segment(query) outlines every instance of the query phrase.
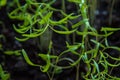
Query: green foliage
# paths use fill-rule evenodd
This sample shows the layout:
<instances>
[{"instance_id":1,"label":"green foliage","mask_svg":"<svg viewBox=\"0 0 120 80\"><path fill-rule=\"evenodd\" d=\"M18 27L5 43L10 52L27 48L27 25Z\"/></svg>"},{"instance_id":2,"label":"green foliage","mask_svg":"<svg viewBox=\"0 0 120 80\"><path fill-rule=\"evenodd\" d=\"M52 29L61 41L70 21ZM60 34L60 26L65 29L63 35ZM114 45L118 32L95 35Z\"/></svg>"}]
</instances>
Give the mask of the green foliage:
<instances>
[{"instance_id":1,"label":"green foliage","mask_svg":"<svg viewBox=\"0 0 120 80\"><path fill-rule=\"evenodd\" d=\"M44 65L44 66L32 63L27 55L27 54L23 48L22 52L23 56L24 56L25 60L28 64L32 66L36 66L40 67L41 71L44 72L48 72L49 69L52 64L51 59L53 58L57 58L57 56L52 55L51 56L49 52L51 52L50 50L51 48L52 43L51 45L50 43L49 47L49 51L47 54L39 53L38 56L42 58L46 63L46 65Z\"/></svg>"},{"instance_id":2,"label":"green foliage","mask_svg":"<svg viewBox=\"0 0 120 80\"><path fill-rule=\"evenodd\" d=\"M10 74L3 70L2 66L0 64L0 79L3 80L9 80L10 76Z\"/></svg>"},{"instance_id":3,"label":"green foliage","mask_svg":"<svg viewBox=\"0 0 120 80\"><path fill-rule=\"evenodd\" d=\"M5 6L7 2L7 0L0 0L0 7L3 6Z\"/></svg>"},{"instance_id":4,"label":"green foliage","mask_svg":"<svg viewBox=\"0 0 120 80\"><path fill-rule=\"evenodd\" d=\"M21 54L21 50L17 50L11 51L12 50L8 50L3 52L5 53L3 54L9 55L13 55L20 56Z\"/></svg>"},{"instance_id":5,"label":"green foliage","mask_svg":"<svg viewBox=\"0 0 120 80\"><path fill-rule=\"evenodd\" d=\"M47 72L50 79L51 80L52 80L54 76L54 74L58 74L62 72L62 70L74 67L78 67L77 69L84 64L85 66L86 72L82 74L82 73L78 71L77 74L80 74L76 76L76 80L80 80L77 78L81 75L84 79L89 80L101 80L110 79L114 80L117 79L119 80L120 78L115 77L110 74L109 67L115 68L116 67L120 66L120 56L116 57L111 57L110 53L106 52L107 49L111 49L115 50L120 51L120 48L116 46L110 46L107 39L111 35L116 31L120 30L120 28L118 28L102 27L100 31L98 32L94 27L90 25L90 21L88 15L88 8L87 0L67 0L67 1L75 4L78 8L78 12L77 14L73 13L67 14L65 11L64 1L63 4L62 9L57 9L51 6L58 0L53 0L46 2L47 1L38 2L35 0L26 0L25 4L21 5L19 1L20 0L15 0L16 5L17 3L17 8L8 14L11 19L15 19L23 21L21 23L17 25L13 25L15 31L19 33L21 37L16 37L16 40L21 41L27 41L28 39L35 38L40 38L40 43L41 50L45 48L49 51L45 53L40 52L37 56L39 57L46 62L45 65L39 64L34 64L29 58L29 57L24 49L22 49L22 53L25 60L29 65L39 67L42 72ZM58 55L53 52L54 48L52 46L52 35L52 31L58 34L64 35L68 37L70 36L71 34L74 39L74 40L70 42L66 40L66 47L67 49L62 52ZM5 51L5 54L12 55L21 55L19 54L19 50L15 51ZM54 20L53 17L53 13L55 12L60 13L62 17L58 20ZM77 59L70 58L69 56L64 56L68 53L72 55L77 56ZM57 65L61 62L65 62L63 61L68 61L68 65ZM81 17L82 18L81 20L75 23L71 22L74 20L78 20L76 19ZM81 41L77 41L75 36L81 37ZM114 61L116 62L114 63L110 63L108 59L108 58ZM68 26L68 23L71 23L71 26ZM99 68L103 66L103 69ZM58 29L54 28L57 27Z\"/></svg>"}]
</instances>

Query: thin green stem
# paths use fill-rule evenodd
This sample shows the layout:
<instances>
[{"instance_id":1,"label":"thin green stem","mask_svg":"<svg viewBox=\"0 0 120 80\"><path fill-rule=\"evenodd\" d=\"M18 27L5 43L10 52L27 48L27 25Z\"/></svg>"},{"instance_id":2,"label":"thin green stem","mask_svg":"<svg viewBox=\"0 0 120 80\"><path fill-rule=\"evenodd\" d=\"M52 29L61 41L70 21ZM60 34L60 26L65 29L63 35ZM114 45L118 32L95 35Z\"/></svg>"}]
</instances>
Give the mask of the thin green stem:
<instances>
[{"instance_id":1,"label":"thin green stem","mask_svg":"<svg viewBox=\"0 0 120 80\"><path fill-rule=\"evenodd\" d=\"M110 8L109 19L109 25L111 25L112 21L112 14L115 2L115 0L112 0L112 3Z\"/></svg>"}]
</instances>

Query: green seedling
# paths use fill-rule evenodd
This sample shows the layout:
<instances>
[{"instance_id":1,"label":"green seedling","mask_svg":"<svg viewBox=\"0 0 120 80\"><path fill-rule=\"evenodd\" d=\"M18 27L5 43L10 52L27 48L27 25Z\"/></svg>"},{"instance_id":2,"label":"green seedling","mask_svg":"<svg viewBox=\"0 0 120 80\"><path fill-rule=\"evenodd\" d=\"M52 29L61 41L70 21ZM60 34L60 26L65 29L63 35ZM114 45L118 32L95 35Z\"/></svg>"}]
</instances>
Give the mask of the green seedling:
<instances>
[{"instance_id":1,"label":"green seedling","mask_svg":"<svg viewBox=\"0 0 120 80\"><path fill-rule=\"evenodd\" d=\"M3 70L2 66L0 64L0 79L3 80L9 80L10 78L10 74Z\"/></svg>"},{"instance_id":2,"label":"green seedling","mask_svg":"<svg viewBox=\"0 0 120 80\"><path fill-rule=\"evenodd\" d=\"M50 54L51 50L51 46L52 44L49 45L49 50L47 54L39 53L38 56L42 58L46 63L47 64L43 66L43 65L36 64L32 63L27 55L27 54L23 48L22 53L25 60L29 65L34 66L40 67L41 71L43 72L47 72L51 66L52 65L51 60L53 58L57 58L57 56L51 55Z\"/></svg>"},{"instance_id":3,"label":"green seedling","mask_svg":"<svg viewBox=\"0 0 120 80\"><path fill-rule=\"evenodd\" d=\"M21 54L21 52L20 54L21 50L17 50L11 51L12 50L8 50L3 52L5 53L3 54L9 55L13 55L20 56Z\"/></svg>"},{"instance_id":4,"label":"green seedling","mask_svg":"<svg viewBox=\"0 0 120 80\"><path fill-rule=\"evenodd\" d=\"M62 4L61 9L57 9L51 6L58 0L52 0L48 2L44 1L40 2L38 2L35 0L26 0L26 3L22 6L19 2L19 0L15 0L17 4L17 8L8 14L11 19L17 19L23 21L23 22L17 25L13 25L15 31L19 33L21 37L16 37L16 40L23 42L24 40L24 42L30 39L34 39L38 38L40 40L39 43L39 47L41 51L45 48L49 52L45 53L39 52L37 56L39 57L47 63L44 65L38 64L34 64L29 58L29 57L24 49L22 49L22 54L25 60L28 64L32 66L39 67L42 72L46 72L51 80L53 80L54 74L58 74L62 72L62 70L70 68L76 67L76 80L79 80L79 75L83 75L81 76L86 80L103 80L108 79L115 80L120 78L114 77L109 73L114 69L109 70L109 66L110 67L114 68L120 66L120 57L116 58L109 55L111 53L104 52L108 49L114 49L120 52L120 48L116 46L110 46L108 42L108 37L110 36L116 31L120 30L120 28L118 28L102 27L100 31L99 32L92 26L89 24L93 24L94 17L93 14L92 14L96 7L96 2L92 2L92 3L87 0L66 0L66 2L74 3L77 7L77 14L73 13L67 14L66 11L65 1L63 0L62 0ZM54 32L61 35L65 35L69 40L69 35L70 35L74 38L79 38L80 36L80 40L73 39L73 41L67 40L66 43L66 49L62 52L58 54L54 53L54 49L52 46L52 37L54 37L52 32ZM53 13L55 12L60 13L61 17L59 20L54 20L53 17ZM12 55L19 55L19 51L13 51L9 50L11 51L6 51L5 54ZM79 68L83 65L85 65L85 70L87 70L83 73L79 72ZM68 64L67 66L59 65L58 64L63 61L63 62L67 60ZM68 54L77 56L77 59L70 58L69 56L64 56ZM114 63L109 63L108 58L117 62ZM72 20L77 20L77 18L81 18L81 19L73 24ZM89 8L89 4L91 7L92 5L90 14L89 14L88 10ZM104 68L100 70L100 66ZM70 26L68 26L68 23L70 23ZM88 15L90 15L90 18L89 17ZM50 53L53 52L52 54Z\"/></svg>"}]
</instances>

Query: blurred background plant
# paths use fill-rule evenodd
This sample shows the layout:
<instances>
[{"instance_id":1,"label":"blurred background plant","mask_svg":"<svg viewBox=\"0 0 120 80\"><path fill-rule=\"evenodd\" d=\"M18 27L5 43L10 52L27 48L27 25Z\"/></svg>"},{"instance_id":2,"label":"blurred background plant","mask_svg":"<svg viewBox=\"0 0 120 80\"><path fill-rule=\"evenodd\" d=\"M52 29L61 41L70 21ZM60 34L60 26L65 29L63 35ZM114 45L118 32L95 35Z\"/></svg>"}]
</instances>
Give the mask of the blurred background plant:
<instances>
[{"instance_id":1,"label":"blurred background plant","mask_svg":"<svg viewBox=\"0 0 120 80\"><path fill-rule=\"evenodd\" d=\"M10 74L3 70L2 66L0 64L0 79L3 80L9 80L10 78Z\"/></svg>"},{"instance_id":2,"label":"blurred background plant","mask_svg":"<svg viewBox=\"0 0 120 80\"><path fill-rule=\"evenodd\" d=\"M1 6L5 6L7 2L7 0L1 0L0 3L0 9L1 7Z\"/></svg>"}]
</instances>

